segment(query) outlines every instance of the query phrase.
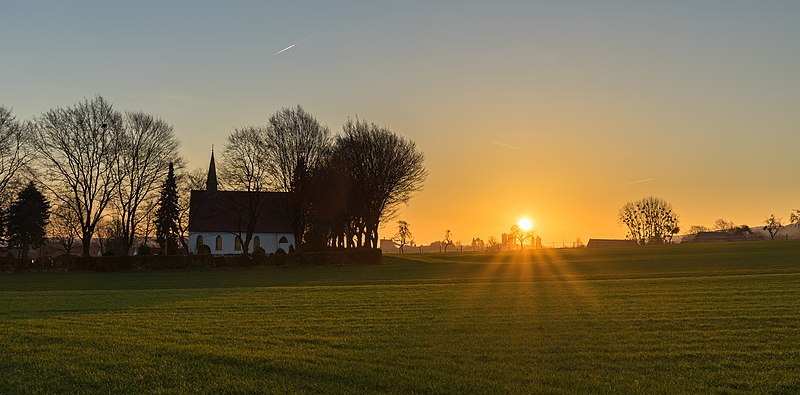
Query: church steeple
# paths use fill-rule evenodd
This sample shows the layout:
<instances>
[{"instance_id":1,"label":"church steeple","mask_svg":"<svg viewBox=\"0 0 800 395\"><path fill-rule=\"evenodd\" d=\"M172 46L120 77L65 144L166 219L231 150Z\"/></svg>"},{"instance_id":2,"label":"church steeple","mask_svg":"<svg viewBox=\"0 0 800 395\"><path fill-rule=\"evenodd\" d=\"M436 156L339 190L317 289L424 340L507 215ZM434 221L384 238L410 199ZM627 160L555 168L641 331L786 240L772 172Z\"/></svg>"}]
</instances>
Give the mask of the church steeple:
<instances>
[{"instance_id":1,"label":"church steeple","mask_svg":"<svg viewBox=\"0 0 800 395\"><path fill-rule=\"evenodd\" d=\"M216 171L213 144L209 168L206 183L206 192L209 197L215 197L218 189Z\"/></svg>"}]
</instances>

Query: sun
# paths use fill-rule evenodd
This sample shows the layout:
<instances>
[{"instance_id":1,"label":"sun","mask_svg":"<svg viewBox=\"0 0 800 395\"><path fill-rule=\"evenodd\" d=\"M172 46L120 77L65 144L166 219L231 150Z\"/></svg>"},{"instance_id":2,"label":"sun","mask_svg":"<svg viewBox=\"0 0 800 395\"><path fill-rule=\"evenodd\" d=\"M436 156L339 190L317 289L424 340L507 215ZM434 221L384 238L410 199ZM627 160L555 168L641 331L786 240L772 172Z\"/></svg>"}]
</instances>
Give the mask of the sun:
<instances>
[{"instance_id":1,"label":"sun","mask_svg":"<svg viewBox=\"0 0 800 395\"><path fill-rule=\"evenodd\" d=\"M522 218L518 221L518 225L520 229L527 232L528 231L532 228L532 224L533 225L531 220L527 218Z\"/></svg>"}]
</instances>

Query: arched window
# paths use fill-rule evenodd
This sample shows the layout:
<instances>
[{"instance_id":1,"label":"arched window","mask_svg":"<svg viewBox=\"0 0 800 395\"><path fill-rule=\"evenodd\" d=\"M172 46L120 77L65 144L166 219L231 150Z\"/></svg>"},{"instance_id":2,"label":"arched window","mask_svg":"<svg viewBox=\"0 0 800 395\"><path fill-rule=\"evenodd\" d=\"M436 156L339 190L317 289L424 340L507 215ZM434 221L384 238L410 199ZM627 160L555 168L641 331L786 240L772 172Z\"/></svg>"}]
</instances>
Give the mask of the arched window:
<instances>
[{"instance_id":1,"label":"arched window","mask_svg":"<svg viewBox=\"0 0 800 395\"><path fill-rule=\"evenodd\" d=\"M283 236L279 239L279 243L282 244L284 243L288 243L287 237Z\"/></svg>"},{"instance_id":2,"label":"arched window","mask_svg":"<svg viewBox=\"0 0 800 395\"><path fill-rule=\"evenodd\" d=\"M255 236L254 241L253 239L254 250L257 249L261 248L261 241L259 236Z\"/></svg>"},{"instance_id":3,"label":"arched window","mask_svg":"<svg viewBox=\"0 0 800 395\"><path fill-rule=\"evenodd\" d=\"M202 246L204 245L203 235L198 235L196 239L196 248L198 249Z\"/></svg>"},{"instance_id":4,"label":"arched window","mask_svg":"<svg viewBox=\"0 0 800 395\"><path fill-rule=\"evenodd\" d=\"M224 248L223 247L222 237L218 235L216 238L215 249L216 251L220 251Z\"/></svg>"},{"instance_id":5,"label":"arched window","mask_svg":"<svg viewBox=\"0 0 800 395\"><path fill-rule=\"evenodd\" d=\"M242 239L238 236L236 236L235 241L235 251L241 251L242 249Z\"/></svg>"}]
</instances>

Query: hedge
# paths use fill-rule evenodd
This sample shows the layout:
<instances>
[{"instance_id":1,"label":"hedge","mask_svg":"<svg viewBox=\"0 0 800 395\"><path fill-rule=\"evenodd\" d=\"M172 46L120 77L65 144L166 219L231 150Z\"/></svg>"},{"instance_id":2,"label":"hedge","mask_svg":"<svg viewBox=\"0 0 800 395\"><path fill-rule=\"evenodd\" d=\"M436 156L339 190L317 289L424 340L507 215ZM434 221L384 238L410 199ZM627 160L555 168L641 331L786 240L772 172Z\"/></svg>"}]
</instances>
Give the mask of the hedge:
<instances>
[{"instance_id":1,"label":"hedge","mask_svg":"<svg viewBox=\"0 0 800 395\"><path fill-rule=\"evenodd\" d=\"M131 271L149 271L204 268L232 268L278 266L319 266L342 265L373 265L381 263L381 249L332 249L327 251L301 252L289 254L281 252L270 254L252 254L246 257L241 255L218 256L202 255L175 255L171 256L145 255L121 257L113 256L93 257L87 260L77 256L71 255L24 260L6 257L0 258L0 272L34 272L85 271L108 272Z\"/></svg>"}]
</instances>

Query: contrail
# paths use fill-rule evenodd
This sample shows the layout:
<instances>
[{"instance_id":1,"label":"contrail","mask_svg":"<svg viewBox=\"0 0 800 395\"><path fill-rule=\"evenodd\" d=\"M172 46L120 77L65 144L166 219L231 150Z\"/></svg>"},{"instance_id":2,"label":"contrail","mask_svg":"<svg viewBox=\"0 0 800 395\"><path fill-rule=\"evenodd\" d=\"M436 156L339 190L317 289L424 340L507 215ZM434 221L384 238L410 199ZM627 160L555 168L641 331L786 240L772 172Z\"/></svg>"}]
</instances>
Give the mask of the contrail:
<instances>
[{"instance_id":1,"label":"contrail","mask_svg":"<svg viewBox=\"0 0 800 395\"><path fill-rule=\"evenodd\" d=\"M288 50L294 47L295 47L296 44L293 44L285 48L274 53L272 56L275 56Z\"/></svg>"},{"instance_id":2,"label":"contrail","mask_svg":"<svg viewBox=\"0 0 800 395\"><path fill-rule=\"evenodd\" d=\"M515 150L519 150L521 148L520 147L510 144L500 141L492 141L491 143L495 145L503 147L508 148Z\"/></svg>"},{"instance_id":3,"label":"contrail","mask_svg":"<svg viewBox=\"0 0 800 395\"><path fill-rule=\"evenodd\" d=\"M622 184L616 186L619 187L624 186L637 184L647 182L655 180L652 178L646 178L644 179L643 179L635 181Z\"/></svg>"}]
</instances>

